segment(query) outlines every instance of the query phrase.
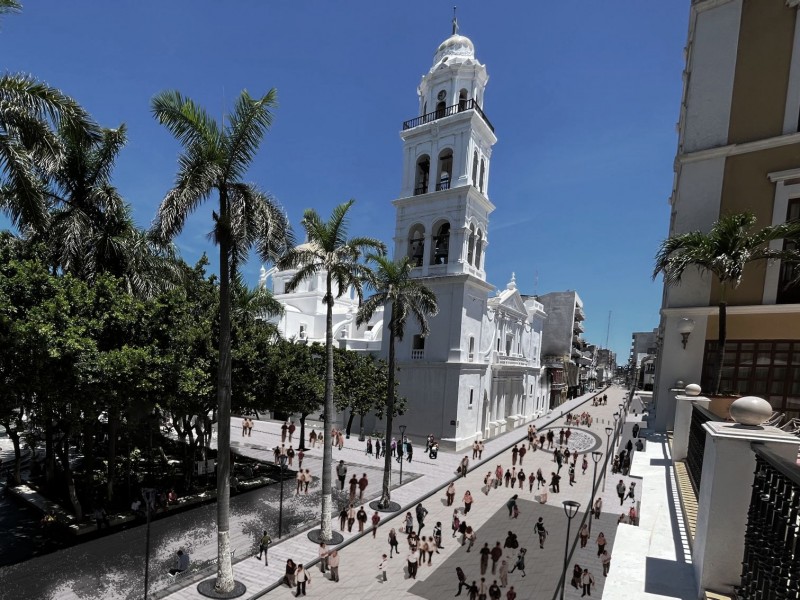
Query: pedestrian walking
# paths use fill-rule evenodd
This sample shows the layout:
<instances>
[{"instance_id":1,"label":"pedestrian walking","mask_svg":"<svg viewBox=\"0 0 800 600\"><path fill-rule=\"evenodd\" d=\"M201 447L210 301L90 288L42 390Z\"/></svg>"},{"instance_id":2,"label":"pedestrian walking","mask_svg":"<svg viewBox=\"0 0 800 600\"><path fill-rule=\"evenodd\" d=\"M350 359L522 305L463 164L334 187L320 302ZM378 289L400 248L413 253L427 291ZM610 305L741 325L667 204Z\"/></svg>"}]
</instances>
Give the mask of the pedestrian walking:
<instances>
[{"instance_id":1,"label":"pedestrian walking","mask_svg":"<svg viewBox=\"0 0 800 600\"><path fill-rule=\"evenodd\" d=\"M543 549L546 538L548 534L543 521L543 517L539 517L534 527L534 532L538 535L539 539L540 549Z\"/></svg>"},{"instance_id":2,"label":"pedestrian walking","mask_svg":"<svg viewBox=\"0 0 800 600\"><path fill-rule=\"evenodd\" d=\"M465 544L467 527L466 521L461 521L461 522L459 526L458 531L461 536L461 543L462 547Z\"/></svg>"},{"instance_id":3,"label":"pedestrian walking","mask_svg":"<svg viewBox=\"0 0 800 600\"><path fill-rule=\"evenodd\" d=\"M562 428L559 432L559 442L558 444L559 446L563 446L564 442L565 430Z\"/></svg>"},{"instance_id":4,"label":"pedestrian walking","mask_svg":"<svg viewBox=\"0 0 800 600\"><path fill-rule=\"evenodd\" d=\"M304 494L308 495L308 487L312 480L312 476L309 469L305 469L304 472Z\"/></svg>"},{"instance_id":5,"label":"pedestrian walking","mask_svg":"<svg viewBox=\"0 0 800 600\"><path fill-rule=\"evenodd\" d=\"M519 548L518 536L511 531L509 531L502 548L508 548L512 550Z\"/></svg>"},{"instance_id":6,"label":"pedestrian walking","mask_svg":"<svg viewBox=\"0 0 800 600\"><path fill-rule=\"evenodd\" d=\"M292 446L290 445L287 451L288 463L289 467L293 467L293 461L295 456L295 452Z\"/></svg>"},{"instance_id":7,"label":"pedestrian walking","mask_svg":"<svg viewBox=\"0 0 800 600\"><path fill-rule=\"evenodd\" d=\"M308 572L301 563L299 564L295 573L296 588L296 592L295 596L298 597L302 595L305 596L306 594L306 585L310 583L310 576Z\"/></svg>"},{"instance_id":8,"label":"pedestrian walking","mask_svg":"<svg viewBox=\"0 0 800 600\"><path fill-rule=\"evenodd\" d=\"M472 456L473 460L477 459L479 447L479 443L476 439L473 443L472 448L473 454Z\"/></svg>"},{"instance_id":9,"label":"pedestrian walking","mask_svg":"<svg viewBox=\"0 0 800 600\"><path fill-rule=\"evenodd\" d=\"M485 581L485 578L482 577L478 586L478 600L486 600L487 596L488 586Z\"/></svg>"},{"instance_id":10,"label":"pedestrian walking","mask_svg":"<svg viewBox=\"0 0 800 600\"><path fill-rule=\"evenodd\" d=\"M373 446L372 441L370 436L367 440L365 450L365 454L369 456L371 456L373 452Z\"/></svg>"},{"instance_id":11,"label":"pedestrian walking","mask_svg":"<svg viewBox=\"0 0 800 600\"><path fill-rule=\"evenodd\" d=\"M580 541L580 547L585 548L588 542L589 534L589 528L587 523L584 523L580 529L579 533Z\"/></svg>"},{"instance_id":12,"label":"pedestrian walking","mask_svg":"<svg viewBox=\"0 0 800 600\"><path fill-rule=\"evenodd\" d=\"M302 450L298 450L297 456L298 460L298 469L302 468L302 464L305 456L305 454Z\"/></svg>"},{"instance_id":13,"label":"pedestrian walking","mask_svg":"<svg viewBox=\"0 0 800 600\"><path fill-rule=\"evenodd\" d=\"M499 540L491 550L490 556L492 561L492 575L496 574L497 566L499 561L503 555L503 551Z\"/></svg>"},{"instance_id":14,"label":"pedestrian walking","mask_svg":"<svg viewBox=\"0 0 800 600\"><path fill-rule=\"evenodd\" d=\"M352 528L356 518L356 511L353 504L350 504L349 506L347 518L347 525L348 533L352 532Z\"/></svg>"},{"instance_id":15,"label":"pedestrian walking","mask_svg":"<svg viewBox=\"0 0 800 600\"><path fill-rule=\"evenodd\" d=\"M511 473L510 469L506 469L504 476L505 483L505 487L509 488L510 484L511 478Z\"/></svg>"},{"instance_id":16,"label":"pedestrian walking","mask_svg":"<svg viewBox=\"0 0 800 600\"><path fill-rule=\"evenodd\" d=\"M512 518L514 515L514 511L517 510L517 503L518 495L514 494L509 500L506 504L506 506L509 512L509 518Z\"/></svg>"},{"instance_id":17,"label":"pedestrian walking","mask_svg":"<svg viewBox=\"0 0 800 600\"><path fill-rule=\"evenodd\" d=\"M485 448L485 445L483 440L482 439L479 443L478 460L482 459L482 454Z\"/></svg>"},{"instance_id":18,"label":"pedestrian walking","mask_svg":"<svg viewBox=\"0 0 800 600\"><path fill-rule=\"evenodd\" d=\"M597 556L601 556L604 550L607 543L606 539L603 532L600 532L596 540L597 545L598 547Z\"/></svg>"},{"instance_id":19,"label":"pedestrian walking","mask_svg":"<svg viewBox=\"0 0 800 600\"><path fill-rule=\"evenodd\" d=\"M603 504L602 500L599 496L595 502L594 507L595 519L600 519Z\"/></svg>"},{"instance_id":20,"label":"pedestrian walking","mask_svg":"<svg viewBox=\"0 0 800 600\"><path fill-rule=\"evenodd\" d=\"M494 580L488 591L490 600L500 600L502 593L500 588L498 585L496 580Z\"/></svg>"},{"instance_id":21,"label":"pedestrian walking","mask_svg":"<svg viewBox=\"0 0 800 600\"><path fill-rule=\"evenodd\" d=\"M359 480L354 473L349 481L349 502L354 504L357 491Z\"/></svg>"},{"instance_id":22,"label":"pedestrian walking","mask_svg":"<svg viewBox=\"0 0 800 600\"><path fill-rule=\"evenodd\" d=\"M331 581L339 582L339 570L340 558L337 550L333 549L330 553L328 559L328 566L331 572Z\"/></svg>"},{"instance_id":23,"label":"pedestrian walking","mask_svg":"<svg viewBox=\"0 0 800 600\"><path fill-rule=\"evenodd\" d=\"M541 468L538 468L537 471L536 475L537 483L537 489L538 491L542 485L546 488L546 481L544 476L543 475Z\"/></svg>"},{"instance_id":24,"label":"pedestrian walking","mask_svg":"<svg viewBox=\"0 0 800 600\"><path fill-rule=\"evenodd\" d=\"M527 451L524 443L520 446L518 456L519 454L519 462L520 466L522 466L524 457Z\"/></svg>"},{"instance_id":25,"label":"pedestrian walking","mask_svg":"<svg viewBox=\"0 0 800 600\"><path fill-rule=\"evenodd\" d=\"M452 481L448 486L446 490L446 506L452 506L454 501L455 491L455 486Z\"/></svg>"},{"instance_id":26,"label":"pedestrian walking","mask_svg":"<svg viewBox=\"0 0 800 600\"><path fill-rule=\"evenodd\" d=\"M471 526L466 526L464 539L468 541L467 552L470 552L473 546L477 540L477 534Z\"/></svg>"},{"instance_id":27,"label":"pedestrian walking","mask_svg":"<svg viewBox=\"0 0 800 600\"><path fill-rule=\"evenodd\" d=\"M525 577L525 557L527 550L526 548L521 548L518 555L515 563L510 572L514 572L516 570L520 570L522 573L522 577Z\"/></svg>"},{"instance_id":28,"label":"pedestrian walking","mask_svg":"<svg viewBox=\"0 0 800 600\"><path fill-rule=\"evenodd\" d=\"M619 498L620 502L620 506L622 506L626 495L626 487L622 479L620 479L616 487L617 494Z\"/></svg>"},{"instance_id":29,"label":"pedestrian walking","mask_svg":"<svg viewBox=\"0 0 800 600\"><path fill-rule=\"evenodd\" d=\"M514 586L512 586L507 590L506 599L507 600L516 600L517 596L516 592L514 590Z\"/></svg>"},{"instance_id":30,"label":"pedestrian walking","mask_svg":"<svg viewBox=\"0 0 800 600\"><path fill-rule=\"evenodd\" d=\"M500 587L503 588L507 587L508 583L508 574L509 570L507 561L503 558L500 565L499 570Z\"/></svg>"},{"instance_id":31,"label":"pedestrian walking","mask_svg":"<svg viewBox=\"0 0 800 600\"><path fill-rule=\"evenodd\" d=\"M569 480L569 486L573 486L575 482L575 465L573 464L571 465L570 465L568 470Z\"/></svg>"},{"instance_id":32,"label":"pedestrian walking","mask_svg":"<svg viewBox=\"0 0 800 600\"><path fill-rule=\"evenodd\" d=\"M286 441L286 439L288 431L288 422L284 422L281 427L281 442L283 445Z\"/></svg>"},{"instance_id":33,"label":"pedestrian walking","mask_svg":"<svg viewBox=\"0 0 800 600\"><path fill-rule=\"evenodd\" d=\"M488 564L491 552L491 550L488 545L488 542L486 542L479 552L480 556L480 574L485 575L488 568Z\"/></svg>"},{"instance_id":34,"label":"pedestrian walking","mask_svg":"<svg viewBox=\"0 0 800 600\"><path fill-rule=\"evenodd\" d=\"M286 564L284 581L291 590L295 585L295 576L297 567L292 559L287 559Z\"/></svg>"},{"instance_id":35,"label":"pedestrian walking","mask_svg":"<svg viewBox=\"0 0 800 600\"><path fill-rule=\"evenodd\" d=\"M582 592L581 597L587 596L591 596L591 588L595 586L595 581L588 569L584 568L581 576L581 580Z\"/></svg>"},{"instance_id":36,"label":"pedestrian walking","mask_svg":"<svg viewBox=\"0 0 800 600\"><path fill-rule=\"evenodd\" d=\"M525 471L521 468L517 475L517 478L519 482L519 488L521 492L523 489L526 477L524 472Z\"/></svg>"},{"instance_id":37,"label":"pedestrian walking","mask_svg":"<svg viewBox=\"0 0 800 600\"><path fill-rule=\"evenodd\" d=\"M397 443L396 438L393 437L391 441L390 450L391 448L391 456L393 457L396 455L397 451Z\"/></svg>"},{"instance_id":38,"label":"pedestrian walking","mask_svg":"<svg viewBox=\"0 0 800 600\"><path fill-rule=\"evenodd\" d=\"M460 519L458 515L458 511L454 510L451 524L452 532L452 536L454 539L459 531L460 523Z\"/></svg>"},{"instance_id":39,"label":"pedestrian walking","mask_svg":"<svg viewBox=\"0 0 800 600\"><path fill-rule=\"evenodd\" d=\"M340 527L340 531L344 531L345 526L347 519L347 507L342 507L342 508L339 514Z\"/></svg>"},{"instance_id":40,"label":"pedestrian walking","mask_svg":"<svg viewBox=\"0 0 800 600\"><path fill-rule=\"evenodd\" d=\"M371 516L373 540L374 539L376 538L377 528L380 521L380 516L378 512L374 510L374 514Z\"/></svg>"},{"instance_id":41,"label":"pedestrian walking","mask_svg":"<svg viewBox=\"0 0 800 600\"><path fill-rule=\"evenodd\" d=\"M368 520L368 516L362 505L357 513L357 518L359 525L359 533L363 533L366 524Z\"/></svg>"},{"instance_id":42,"label":"pedestrian walking","mask_svg":"<svg viewBox=\"0 0 800 600\"><path fill-rule=\"evenodd\" d=\"M413 518L410 512L407 512L404 519L405 519L405 533L410 535L413 531Z\"/></svg>"},{"instance_id":43,"label":"pedestrian walking","mask_svg":"<svg viewBox=\"0 0 800 600\"><path fill-rule=\"evenodd\" d=\"M607 577L610 567L611 556L608 551L609 550L604 550L600 557L602 565L603 571L603 577Z\"/></svg>"},{"instance_id":44,"label":"pedestrian walking","mask_svg":"<svg viewBox=\"0 0 800 600\"><path fill-rule=\"evenodd\" d=\"M304 483L304 474L302 470L298 470L296 477L296 495L299 495L302 490Z\"/></svg>"},{"instance_id":45,"label":"pedestrian walking","mask_svg":"<svg viewBox=\"0 0 800 600\"><path fill-rule=\"evenodd\" d=\"M581 469L582 467L582 475L585 475L588 467L588 461L586 456L584 453L582 460Z\"/></svg>"},{"instance_id":46,"label":"pedestrian walking","mask_svg":"<svg viewBox=\"0 0 800 600\"><path fill-rule=\"evenodd\" d=\"M309 441L312 448L316 448L317 439L317 435L316 431L312 430L309 436Z\"/></svg>"},{"instance_id":47,"label":"pedestrian walking","mask_svg":"<svg viewBox=\"0 0 800 600\"><path fill-rule=\"evenodd\" d=\"M635 498L635 488L636 482L631 482L629 486L627 494L627 498L634 500Z\"/></svg>"},{"instance_id":48,"label":"pedestrian walking","mask_svg":"<svg viewBox=\"0 0 800 600\"><path fill-rule=\"evenodd\" d=\"M425 509L421 502L417 504L415 511L418 525L418 533L422 533L421 532L424 526L424 521L425 517L428 513L427 509Z\"/></svg>"},{"instance_id":49,"label":"pedestrian walking","mask_svg":"<svg viewBox=\"0 0 800 600\"><path fill-rule=\"evenodd\" d=\"M551 477L550 486L554 494L555 493L560 493L560 475L554 472L551 472Z\"/></svg>"},{"instance_id":50,"label":"pedestrian walking","mask_svg":"<svg viewBox=\"0 0 800 600\"><path fill-rule=\"evenodd\" d=\"M415 579L417 572L419 560L419 555L417 549L412 549L409 553L407 557L408 571L410 578Z\"/></svg>"},{"instance_id":51,"label":"pedestrian walking","mask_svg":"<svg viewBox=\"0 0 800 600\"><path fill-rule=\"evenodd\" d=\"M268 547L271 542L271 538L267 533L267 531L263 531L263 534L259 541L259 553L256 559L260 560L263 552L265 559L265 566L268 566Z\"/></svg>"},{"instance_id":52,"label":"pedestrian walking","mask_svg":"<svg viewBox=\"0 0 800 600\"><path fill-rule=\"evenodd\" d=\"M436 551L437 555L439 552L439 548L443 548L442 541L442 529L441 522L437 521L434 527L433 532L433 537L436 544Z\"/></svg>"},{"instance_id":53,"label":"pedestrian walking","mask_svg":"<svg viewBox=\"0 0 800 600\"><path fill-rule=\"evenodd\" d=\"M390 546L390 553L389 557L392 558L394 553L399 553L399 542L398 542L396 530L393 527L388 534L388 542Z\"/></svg>"},{"instance_id":54,"label":"pedestrian walking","mask_svg":"<svg viewBox=\"0 0 800 600\"><path fill-rule=\"evenodd\" d=\"M324 542L320 542L319 547L318 553L320 560L320 570L323 574L326 573L327 569L329 553L327 546Z\"/></svg>"},{"instance_id":55,"label":"pedestrian walking","mask_svg":"<svg viewBox=\"0 0 800 600\"><path fill-rule=\"evenodd\" d=\"M363 502L364 493L368 485L368 479L366 473L363 473L361 478L358 480L359 498L359 502Z\"/></svg>"},{"instance_id":56,"label":"pedestrian walking","mask_svg":"<svg viewBox=\"0 0 800 600\"><path fill-rule=\"evenodd\" d=\"M528 476L529 489L529 493L532 493L533 485L536 481L536 476L532 470Z\"/></svg>"},{"instance_id":57,"label":"pedestrian walking","mask_svg":"<svg viewBox=\"0 0 800 600\"><path fill-rule=\"evenodd\" d=\"M459 466L458 472L461 477L466 477L467 475L469 464L469 458L465 455L462 459Z\"/></svg>"},{"instance_id":58,"label":"pedestrian walking","mask_svg":"<svg viewBox=\"0 0 800 600\"><path fill-rule=\"evenodd\" d=\"M513 447L511 452L512 456L512 466L516 465L519 453L519 449L516 443Z\"/></svg>"},{"instance_id":59,"label":"pedestrian walking","mask_svg":"<svg viewBox=\"0 0 800 600\"><path fill-rule=\"evenodd\" d=\"M347 473L347 468L343 460L340 460L336 468L337 475L340 483L340 489L344 491L346 477Z\"/></svg>"},{"instance_id":60,"label":"pedestrian walking","mask_svg":"<svg viewBox=\"0 0 800 600\"><path fill-rule=\"evenodd\" d=\"M292 439L293 435L296 430L296 427L293 421L290 421L290 423L288 427L288 440L290 444L292 443Z\"/></svg>"},{"instance_id":61,"label":"pedestrian walking","mask_svg":"<svg viewBox=\"0 0 800 600\"><path fill-rule=\"evenodd\" d=\"M629 520L631 525L638 526L638 514L636 509L635 504L634 505L630 507L628 515Z\"/></svg>"},{"instance_id":62,"label":"pedestrian walking","mask_svg":"<svg viewBox=\"0 0 800 600\"><path fill-rule=\"evenodd\" d=\"M464 495L463 499L464 505L464 515L468 514L471 508L473 502L473 498L469 490L467 490Z\"/></svg>"},{"instance_id":63,"label":"pedestrian walking","mask_svg":"<svg viewBox=\"0 0 800 600\"><path fill-rule=\"evenodd\" d=\"M466 583L466 577L462 568L460 567L456 567L456 572L458 580L458 588L457 592L454 596L458 596L462 593L462 588L467 587L467 588L471 587Z\"/></svg>"},{"instance_id":64,"label":"pedestrian walking","mask_svg":"<svg viewBox=\"0 0 800 600\"><path fill-rule=\"evenodd\" d=\"M420 564L424 566L426 563L426 555L430 552L430 545L428 541L427 536L422 536L419 544Z\"/></svg>"},{"instance_id":65,"label":"pedestrian walking","mask_svg":"<svg viewBox=\"0 0 800 600\"><path fill-rule=\"evenodd\" d=\"M382 451L382 444L380 439L376 439L375 444L375 457L377 460L380 456Z\"/></svg>"},{"instance_id":66,"label":"pedestrian walking","mask_svg":"<svg viewBox=\"0 0 800 600\"><path fill-rule=\"evenodd\" d=\"M413 453L413 449L412 445L410 441L406 441L406 448L407 462L412 462Z\"/></svg>"},{"instance_id":67,"label":"pedestrian walking","mask_svg":"<svg viewBox=\"0 0 800 600\"><path fill-rule=\"evenodd\" d=\"M379 564L378 568L380 577L383 582L387 581L386 569L387 567L387 555L382 553L382 558Z\"/></svg>"}]
</instances>

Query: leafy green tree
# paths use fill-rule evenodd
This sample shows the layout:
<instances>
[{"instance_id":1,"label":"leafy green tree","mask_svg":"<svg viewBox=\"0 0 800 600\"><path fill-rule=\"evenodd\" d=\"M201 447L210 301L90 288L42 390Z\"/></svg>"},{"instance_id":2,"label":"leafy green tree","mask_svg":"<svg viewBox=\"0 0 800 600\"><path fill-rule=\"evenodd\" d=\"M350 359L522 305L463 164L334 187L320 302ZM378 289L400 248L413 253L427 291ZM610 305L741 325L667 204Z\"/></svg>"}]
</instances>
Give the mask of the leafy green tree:
<instances>
[{"instance_id":1,"label":"leafy green tree","mask_svg":"<svg viewBox=\"0 0 800 600\"><path fill-rule=\"evenodd\" d=\"M244 90L237 99L224 125L220 125L202 108L176 91L161 92L152 100L152 110L156 119L168 129L183 146L176 182L161 203L153 228L158 240L169 241L180 233L189 215L215 191L218 199L218 207L213 213L213 239L219 250L219 355L217 391L218 415L217 519L218 535L218 567L215 588L218 593L229 593L234 587L229 529L230 489L231 329L231 280L254 245L265 263L284 253L291 243L291 233L284 213L274 200L243 180L264 135L272 122L272 111L276 101L275 89L260 98L253 98Z\"/></svg>"},{"instance_id":2,"label":"leafy green tree","mask_svg":"<svg viewBox=\"0 0 800 600\"><path fill-rule=\"evenodd\" d=\"M719 304L719 332L714 368L713 386L715 395L720 393L722 366L727 336L726 323L727 291L738 287L743 277L746 265L753 262L781 260L796 264L800 262L800 253L796 245L800 240L800 220L769 226L753 231L757 218L751 213L746 212L727 215L718 220L707 233L697 231L676 235L662 241L655 259L653 279L663 273L666 286L680 284L686 269L697 270L702 274L709 273L721 284L721 298ZM771 249L768 243L782 239L794 240L795 244L789 249Z\"/></svg>"},{"instance_id":3,"label":"leafy green tree","mask_svg":"<svg viewBox=\"0 0 800 600\"><path fill-rule=\"evenodd\" d=\"M325 385L323 416L326 434L323 449L321 522L320 540L330 541L332 537L331 519L332 503L332 436L328 435L332 422L334 407L333 311L335 300L353 288L361 301L362 295L362 284L369 275L369 269L361 259L366 252L386 253L385 245L377 239L366 237L347 238L347 214L355 200L351 200L334 208L329 221L323 221L316 211L311 209L305 211L302 223L306 233L307 242L289 250L277 263L281 270L297 270L286 286L286 292L292 292L301 282L324 272L326 279L326 293L323 299L326 306Z\"/></svg>"},{"instance_id":4,"label":"leafy green tree","mask_svg":"<svg viewBox=\"0 0 800 600\"><path fill-rule=\"evenodd\" d=\"M357 315L358 325L368 322L378 309L388 306L389 314L387 321L389 337L387 390L386 397L386 441L392 438L392 421L395 414L395 373L396 369L395 348L395 340L403 340L408 317L412 315L418 325L423 336L429 333L428 318L438 314L438 306L435 294L420 281L412 277L411 272L414 266L410 259L406 257L393 261L384 256L371 255L367 258L377 266L367 284L374 292L361 306ZM391 501L390 487L391 483L391 455L387 453L385 459L382 496L380 502L381 507L388 507Z\"/></svg>"}]
</instances>

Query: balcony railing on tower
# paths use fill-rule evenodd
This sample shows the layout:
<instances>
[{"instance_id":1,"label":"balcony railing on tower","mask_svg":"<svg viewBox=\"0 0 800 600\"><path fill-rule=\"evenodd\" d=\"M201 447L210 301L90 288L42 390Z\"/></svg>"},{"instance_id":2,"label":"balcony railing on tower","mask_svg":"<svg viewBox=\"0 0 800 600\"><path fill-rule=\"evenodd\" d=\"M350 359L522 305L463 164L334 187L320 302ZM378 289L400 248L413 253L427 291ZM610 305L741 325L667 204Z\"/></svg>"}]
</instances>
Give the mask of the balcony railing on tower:
<instances>
[{"instance_id":1,"label":"balcony railing on tower","mask_svg":"<svg viewBox=\"0 0 800 600\"><path fill-rule=\"evenodd\" d=\"M404 130L410 129L452 115L469 110L475 110L493 133L494 128L477 102L473 98L448 107L434 111L404 122L402 128Z\"/></svg>"}]
</instances>

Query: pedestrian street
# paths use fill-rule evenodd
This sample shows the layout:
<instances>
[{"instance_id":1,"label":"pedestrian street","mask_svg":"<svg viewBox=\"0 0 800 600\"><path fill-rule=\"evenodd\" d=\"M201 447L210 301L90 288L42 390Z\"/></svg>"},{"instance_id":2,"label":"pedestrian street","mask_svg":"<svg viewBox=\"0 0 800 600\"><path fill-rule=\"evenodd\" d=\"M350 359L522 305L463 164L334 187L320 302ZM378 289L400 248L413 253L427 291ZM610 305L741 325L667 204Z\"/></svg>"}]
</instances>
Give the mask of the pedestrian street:
<instances>
[{"instance_id":1,"label":"pedestrian street","mask_svg":"<svg viewBox=\"0 0 800 600\"><path fill-rule=\"evenodd\" d=\"M531 492L527 483L522 491L504 486L484 493L483 481L487 471L499 465L511 467L511 450L494 457L490 445L500 440L490 440L484 455L485 464L470 471L466 478L457 479L454 507L447 507L443 487L453 477L456 463L463 454L440 453L441 466L452 460L452 471L438 480L437 492L422 502L428 512L421 536L430 535L437 521L443 525L443 548L432 558L432 566L420 565L416 581L408 577L406 560L408 549L405 535L400 533L406 510L413 511L417 498L425 496L424 491L407 501L409 487L422 488L430 475L423 476L393 493L393 499L401 501L405 509L389 521L380 523L375 539L370 532L341 549L340 581L336 583L321 574L318 566L310 567L312 582L307 591L308 595L322 597L332 593L346 597L437 598L452 597L458 588L456 567L462 567L469 583L480 580L480 546L504 541L509 530L517 534L521 546L526 548L526 577L516 571L508 575L508 586L514 586L519 598L552 598L562 572L567 523L562 500L576 500L582 505L572 524L570 539L575 540L591 496L592 460L585 476L581 472L581 456L577 464L575 486L569 486L566 464L561 471L560 493L549 493L546 504L540 504L535 483ZM629 508L630 500L621 508L614 486L621 478L628 487L631 477L610 476L605 492L597 490L604 504L601 518L593 523L591 536L585 549L577 545L568 569L565 598L580 598L580 592L569 585L572 568L576 563L589 569L596 583L591 596L602 597L604 578L595 540L600 531L604 532L612 556L618 516ZM626 392L619 388L609 388L607 406L593 408L589 400L575 412L587 411L595 418L588 438L596 439L596 449L605 453L606 438L603 432ZM291 554L281 548L279 568L283 568L287 557L299 562L315 559L318 549L301 535L284 545ZM450 537L453 508L459 509L459 517L476 529L477 539L470 553L460 543L460 537ZM551 453L539 450L525 454L523 470L541 468L547 477L557 469ZM378 568L383 553L390 554L387 538L390 527L398 531L400 554L388 561L387 582L382 582ZM538 517L543 518L549 534L542 550L532 530ZM519 519L509 519L506 503L515 492L519 494ZM269 598L293 598L295 590L282 585L268 593ZM469 489L475 500L468 515L464 515L462 497ZM235 565L236 578L241 580L250 569L248 562ZM512 567L518 553L506 549L503 559ZM524 438L527 429L523 427L502 437ZM487 586L495 579L489 567L486 574ZM552 426L560 429L565 421L559 418ZM359 452L357 447L350 450L355 461ZM196 593L172 597L198 597ZM573 427L573 433L589 428ZM421 463L424 473L430 465ZM577 434L575 440L580 441L585 437Z\"/></svg>"}]
</instances>

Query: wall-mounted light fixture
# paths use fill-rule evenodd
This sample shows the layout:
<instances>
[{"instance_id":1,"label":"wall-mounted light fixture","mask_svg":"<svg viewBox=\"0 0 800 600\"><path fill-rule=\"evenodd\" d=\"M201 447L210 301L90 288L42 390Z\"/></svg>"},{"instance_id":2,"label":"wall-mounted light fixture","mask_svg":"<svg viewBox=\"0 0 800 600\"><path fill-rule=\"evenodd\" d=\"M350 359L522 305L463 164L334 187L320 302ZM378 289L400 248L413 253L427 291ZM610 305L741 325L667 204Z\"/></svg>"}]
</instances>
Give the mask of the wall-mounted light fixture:
<instances>
[{"instance_id":1,"label":"wall-mounted light fixture","mask_svg":"<svg viewBox=\"0 0 800 600\"><path fill-rule=\"evenodd\" d=\"M694 329L695 324L693 320L688 318L681 318L677 325L677 329L680 334L682 338L682 345L684 350L685 350L690 335Z\"/></svg>"}]
</instances>

